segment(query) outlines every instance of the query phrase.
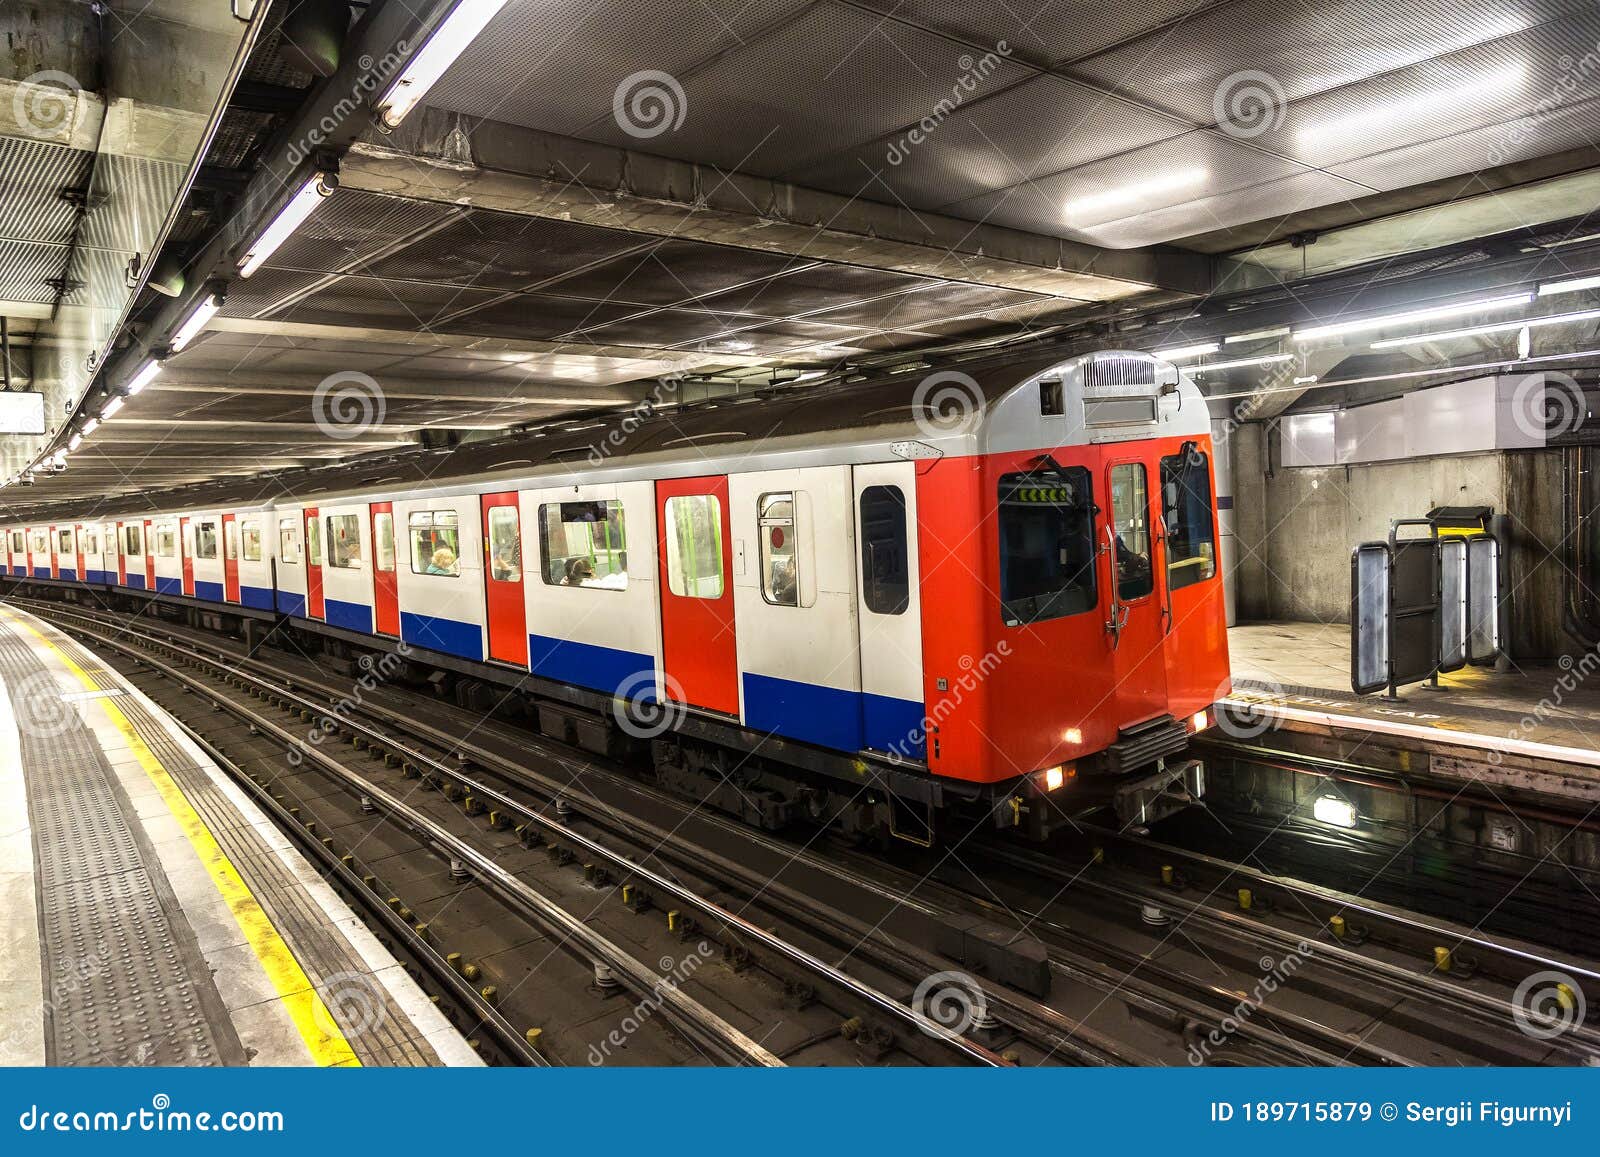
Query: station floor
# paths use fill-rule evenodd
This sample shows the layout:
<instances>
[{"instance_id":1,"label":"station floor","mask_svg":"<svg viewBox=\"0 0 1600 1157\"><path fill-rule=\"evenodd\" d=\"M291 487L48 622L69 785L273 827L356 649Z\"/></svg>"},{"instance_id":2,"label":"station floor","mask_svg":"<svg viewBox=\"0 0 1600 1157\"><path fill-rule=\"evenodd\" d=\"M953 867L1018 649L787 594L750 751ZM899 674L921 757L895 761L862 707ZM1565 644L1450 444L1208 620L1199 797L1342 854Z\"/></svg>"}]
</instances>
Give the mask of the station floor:
<instances>
[{"instance_id":1,"label":"station floor","mask_svg":"<svg viewBox=\"0 0 1600 1157\"><path fill-rule=\"evenodd\" d=\"M476 1065L477 1055L395 959L256 806L161 709L81 646L39 620L11 607L0 607L0 967L0 1065Z\"/></svg>"},{"instance_id":2,"label":"station floor","mask_svg":"<svg viewBox=\"0 0 1600 1157\"><path fill-rule=\"evenodd\" d=\"M1316 723L1354 720L1377 731L1418 738L1447 739L1454 746L1469 746L1600 768L1600 664L1510 665L1508 671L1476 666L1440 676L1440 688L1415 684L1400 689L1398 702L1377 694L1356 696L1350 684L1350 629L1348 625L1293 622L1245 623L1228 629L1235 701L1252 703L1290 718Z\"/></svg>"}]
</instances>

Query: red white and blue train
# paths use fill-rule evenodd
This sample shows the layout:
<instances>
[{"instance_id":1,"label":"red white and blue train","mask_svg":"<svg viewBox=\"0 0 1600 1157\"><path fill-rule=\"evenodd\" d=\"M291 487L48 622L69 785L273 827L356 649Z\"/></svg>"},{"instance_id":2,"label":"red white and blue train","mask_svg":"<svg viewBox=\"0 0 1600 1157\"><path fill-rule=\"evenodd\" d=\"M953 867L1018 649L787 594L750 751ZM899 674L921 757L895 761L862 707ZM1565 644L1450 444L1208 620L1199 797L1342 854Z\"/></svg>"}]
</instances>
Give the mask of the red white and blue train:
<instances>
[{"instance_id":1,"label":"red white and blue train","mask_svg":"<svg viewBox=\"0 0 1600 1157\"><path fill-rule=\"evenodd\" d=\"M867 834L929 841L960 817L1041 836L1075 810L1112 802L1128 822L1152 819L1200 795L1202 768L1183 753L1229 683L1208 413L1199 391L1170 364L1143 353L1099 352L1065 360L972 362L931 374L719 399L311 472L286 494L261 502L261 483L215 487L150 510L124 499L76 519L4 527L9 575L104 600L147 602L231 631L263 618L343 654L404 647L413 670L442 671L466 702L496 684L528 707L546 733L613 754L647 734L663 781L770 828L808 817Z\"/></svg>"}]
</instances>

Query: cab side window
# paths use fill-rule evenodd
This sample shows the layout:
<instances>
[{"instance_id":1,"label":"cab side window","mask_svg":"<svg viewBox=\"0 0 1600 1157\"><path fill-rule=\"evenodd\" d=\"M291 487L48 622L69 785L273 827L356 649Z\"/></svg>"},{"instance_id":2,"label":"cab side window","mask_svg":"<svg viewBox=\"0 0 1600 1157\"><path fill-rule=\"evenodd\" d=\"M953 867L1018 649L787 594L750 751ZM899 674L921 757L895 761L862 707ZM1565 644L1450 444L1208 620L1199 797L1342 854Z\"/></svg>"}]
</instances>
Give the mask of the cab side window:
<instances>
[{"instance_id":1,"label":"cab side window","mask_svg":"<svg viewBox=\"0 0 1600 1157\"><path fill-rule=\"evenodd\" d=\"M875 485L862 489L859 505L863 599L868 610L876 614L897 615L907 612L910 601L909 557L906 500L899 486Z\"/></svg>"}]
</instances>

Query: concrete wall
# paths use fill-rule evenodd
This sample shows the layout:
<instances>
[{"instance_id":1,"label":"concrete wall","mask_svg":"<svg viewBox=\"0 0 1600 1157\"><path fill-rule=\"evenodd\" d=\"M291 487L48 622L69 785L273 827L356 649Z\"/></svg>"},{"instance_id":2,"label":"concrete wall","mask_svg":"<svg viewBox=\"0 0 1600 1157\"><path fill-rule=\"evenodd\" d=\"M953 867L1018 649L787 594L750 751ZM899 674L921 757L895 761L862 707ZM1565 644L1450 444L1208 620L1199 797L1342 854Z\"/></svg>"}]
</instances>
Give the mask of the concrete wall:
<instances>
[{"instance_id":1,"label":"concrete wall","mask_svg":"<svg viewBox=\"0 0 1600 1157\"><path fill-rule=\"evenodd\" d=\"M1348 622L1351 550L1361 542L1386 540L1392 519L1423 516L1432 507L1484 505L1505 516L1507 585L1512 592L1507 640L1512 655L1528 659L1549 658L1571 649L1561 630L1561 451L1497 451L1343 467L1282 469L1277 466L1276 431L1256 422L1237 429L1231 438L1239 561L1232 574L1240 620Z\"/></svg>"}]
</instances>

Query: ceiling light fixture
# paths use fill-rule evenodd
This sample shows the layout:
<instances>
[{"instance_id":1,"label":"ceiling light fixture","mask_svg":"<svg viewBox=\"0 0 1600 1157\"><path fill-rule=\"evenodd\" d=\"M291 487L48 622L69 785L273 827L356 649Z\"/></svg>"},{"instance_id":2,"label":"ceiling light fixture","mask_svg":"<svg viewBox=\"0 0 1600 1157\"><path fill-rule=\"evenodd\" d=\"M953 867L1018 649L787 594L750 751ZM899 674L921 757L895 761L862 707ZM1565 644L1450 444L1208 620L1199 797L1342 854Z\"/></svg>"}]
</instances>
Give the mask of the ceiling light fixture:
<instances>
[{"instance_id":1,"label":"ceiling light fixture","mask_svg":"<svg viewBox=\"0 0 1600 1157\"><path fill-rule=\"evenodd\" d=\"M1582 291L1591 289L1600 288L1600 275L1592 275L1552 282L1543 283L1538 286L1538 297L1544 297Z\"/></svg>"},{"instance_id":2,"label":"ceiling light fixture","mask_svg":"<svg viewBox=\"0 0 1600 1157\"><path fill-rule=\"evenodd\" d=\"M1557 324L1600 318L1600 308L1564 314L1505 322L1412 336L1379 340L1371 344L1372 349L1388 349L1397 347L1528 328L1537 328Z\"/></svg>"},{"instance_id":3,"label":"ceiling light fixture","mask_svg":"<svg viewBox=\"0 0 1600 1157\"><path fill-rule=\"evenodd\" d=\"M248 278L305 222L326 197L330 196L337 187L337 177L332 172L319 172L311 176L282 207L267 226L244 253L237 267L240 278Z\"/></svg>"},{"instance_id":4,"label":"ceiling light fixture","mask_svg":"<svg viewBox=\"0 0 1600 1157\"><path fill-rule=\"evenodd\" d=\"M1277 326L1246 333L1228 336L1223 339L1225 344L1243 343L1281 337L1288 335L1290 331L1290 326Z\"/></svg>"},{"instance_id":5,"label":"ceiling light fixture","mask_svg":"<svg viewBox=\"0 0 1600 1157\"><path fill-rule=\"evenodd\" d=\"M84 423L82 427L82 432L85 437L91 434L98 428L101 420L97 417L90 417Z\"/></svg>"},{"instance_id":6,"label":"ceiling light fixture","mask_svg":"<svg viewBox=\"0 0 1600 1157\"><path fill-rule=\"evenodd\" d=\"M1496 309L1502 309L1529 304L1534 298L1532 291L1508 295L1367 318L1331 323L1295 330L1292 335L1294 341L1301 342L1394 326L1404 325Z\"/></svg>"},{"instance_id":7,"label":"ceiling light fixture","mask_svg":"<svg viewBox=\"0 0 1600 1157\"><path fill-rule=\"evenodd\" d=\"M462 0L435 28L401 73L383 94L376 107L379 126L387 130L397 127L506 3L506 0Z\"/></svg>"},{"instance_id":8,"label":"ceiling light fixture","mask_svg":"<svg viewBox=\"0 0 1600 1157\"><path fill-rule=\"evenodd\" d=\"M225 297L221 291L212 291L207 293L172 335L171 350L175 352L182 350L195 336L199 334L224 305Z\"/></svg>"},{"instance_id":9,"label":"ceiling light fixture","mask_svg":"<svg viewBox=\"0 0 1600 1157\"><path fill-rule=\"evenodd\" d=\"M74 452L81 446L84 435L80 432L73 434L69 440L67 448L69 452Z\"/></svg>"},{"instance_id":10,"label":"ceiling light fixture","mask_svg":"<svg viewBox=\"0 0 1600 1157\"><path fill-rule=\"evenodd\" d=\"M1102 210L1150 200L1161 195L1200 184L1208 178L1210 172L1203 168L1192 168L1178 171L1145 181L1120 186L1067 201L1063 206L1063 212L1069 218L1086 216Z\"/></svg>"},{"instance_id":11,"label":"ceiling light fixture","mask_svg":"<svg viewBox=\"0 0 1600 1157\"><path fill-rule=\"evenodd\" d=\"M1153 356L1173 360L1216 353L1221 348L1217 342L1209 342L1186 346L1165 348L1152 351Z\"/></svg>"},{"instance_id":12,"label":"ceiling light fixture","mask_svg":"<svg viewBox=\"0 0 1600 1157\"><path fill-rule=\"evenodd\" d=\"M1189 372L1195 374L1260 365L1279 363L1294 360L1297 355L1289 353L1283 353L1221 362L1204 364L1190 367Z\"/></svg>"},{"instance_id":13,"label":"ceiling light fixture","mask_svg":"<svg viewBox=\"0 0 1600 1157\"><path fill-rule=\"evenodd\" d=\"M100 417L103 421L113 417L125 404L125 399L122 395L118 394L110 397L102 407Z\"/></svg>"},{"instance_id":14,"label":"ceiling light fixture","mask_svg":"<svg viewBox=\"0 0 1600 1157\"><path fill-rule=\"evenodd\" d=\"M160 362L151 360L140 369L127 384L126 388L129 396L136 395L160 374L162 367Z\"/></svg>"}]
</instances>

